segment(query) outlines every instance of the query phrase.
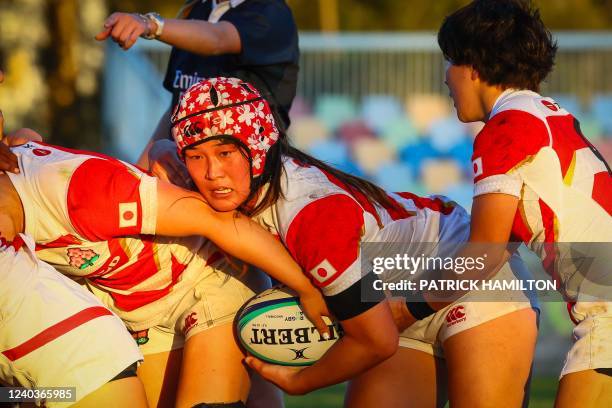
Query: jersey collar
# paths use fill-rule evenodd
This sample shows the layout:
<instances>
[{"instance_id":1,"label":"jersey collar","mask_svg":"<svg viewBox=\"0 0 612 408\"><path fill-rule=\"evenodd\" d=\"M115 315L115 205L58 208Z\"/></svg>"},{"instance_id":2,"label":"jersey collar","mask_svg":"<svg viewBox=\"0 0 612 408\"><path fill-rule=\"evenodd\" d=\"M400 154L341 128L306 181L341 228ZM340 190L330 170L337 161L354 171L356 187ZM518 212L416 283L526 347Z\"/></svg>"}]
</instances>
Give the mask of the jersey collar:
<instances>
[{"instance_id":1,"label":"jersey collar","mask_svg":"<svg viewBox=\"0 0 612 408\"><path fill-rule=\"evenodd\" d=\"M510 99L516 96L528 94L529 95L536 95L538 94L530 90L520 90L509 88L502 92L496 100L489 115L488 120L489 120L497 114L502 106Z\"/></svg>"}]
</instances>

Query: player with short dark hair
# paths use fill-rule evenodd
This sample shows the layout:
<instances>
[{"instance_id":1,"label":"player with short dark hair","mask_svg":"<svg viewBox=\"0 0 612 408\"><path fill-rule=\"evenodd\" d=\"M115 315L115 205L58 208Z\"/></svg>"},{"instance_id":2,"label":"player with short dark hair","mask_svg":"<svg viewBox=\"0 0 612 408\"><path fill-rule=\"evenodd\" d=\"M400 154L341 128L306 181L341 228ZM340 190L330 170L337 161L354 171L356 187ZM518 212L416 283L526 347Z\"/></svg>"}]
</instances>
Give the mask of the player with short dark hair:
<instances>
[{"instance_id":1,"label":"player with short dark hair","mask_svg":"<svg viewBox=\"0 0 612 408\"><path fill-rule=\"evenodd\" d=\"M557 45L535 9L529 1L509 0L476 0L447 17L440 28L438 42L447 61L446 82L462 122L484 121L485 125L473 143L474 190L470 242L497 243L504 246L510 242L524 243L541 258L544 269L554 277L568 304L570 316L576 325L573 333L574 341L563 368L556 403L557 407L586 406L612 406L612 350L610 346L612 310L609 247L612 240L612 172L602 156L582 134L578 120L552 99L538 94L540 84L552 70ZM579 260L589 258L589 263Z\"/></svg>"},{"instance_id":2,"label":"player with short dark hair","mask_svg":"<svg viewBox=\"0 0 612 408\"><path fill-rule=\"evenodd\" d=\"M478 72L481 79L492 85L500 85L506 88L527 89L535 92L539 91L541 82L546 78L553 68L557 46L550 32L544 25L537 10L526 6L527 2L502 0L498 1L484 1L473 2L445 19L438 33L438 41L446 60L456 66L470 65Z\"/></svg>"}]
</instances>

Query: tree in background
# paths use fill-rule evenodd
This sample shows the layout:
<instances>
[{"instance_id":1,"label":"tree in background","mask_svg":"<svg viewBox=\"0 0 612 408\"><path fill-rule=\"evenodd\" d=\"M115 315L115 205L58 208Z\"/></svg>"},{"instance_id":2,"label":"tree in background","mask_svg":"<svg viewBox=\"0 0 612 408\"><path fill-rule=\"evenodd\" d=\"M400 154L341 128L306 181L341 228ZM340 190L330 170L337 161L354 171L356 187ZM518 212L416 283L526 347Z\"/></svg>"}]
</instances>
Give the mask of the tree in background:
<instances>
[{"instance_id":1,"label":"tree in background","mask_svg":"<svg viewBox=\"0 0 612 408\"><path fill-rule=\"evenodd\" d=\"M99 93L101 75L100 70L103 63L103 48L94 41L93 37L101 25L107 13L106 2L101 0L11 0L0 3L0 48L4 57L2 63L7 75L6 81L0 92L0 105L5 113L9 129L21 126L33 127L54 143L75 147L98 148L100 144Z\"/></svg>"},{"instance_id":2,"label":"tree in background","mask_svg":"<svg viewBox=\"0 0 612 408\"><path fill-rule=\"evenodd\" d=\"M293 10L299 29L317 31L333 27L336 20L339 31L396 31L419 30L437 30L444 17L469 2L469 0L406 0L402 1L392 0L320 0L316 2L309 0L286 0ZM544 21L551 29L579 29L584 30L612 28L612 0L537 0L533 2L540 7Z\"/></svg>"}]
</instances>

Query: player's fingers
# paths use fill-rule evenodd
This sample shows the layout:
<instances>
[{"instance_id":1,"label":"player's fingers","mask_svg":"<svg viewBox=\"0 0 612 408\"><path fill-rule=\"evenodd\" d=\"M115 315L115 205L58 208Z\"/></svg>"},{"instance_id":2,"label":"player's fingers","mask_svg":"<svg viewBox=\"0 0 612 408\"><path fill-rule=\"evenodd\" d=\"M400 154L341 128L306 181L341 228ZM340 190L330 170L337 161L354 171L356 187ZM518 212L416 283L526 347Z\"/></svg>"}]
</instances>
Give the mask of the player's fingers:
<instances>
[{"instance_id":1,"label":"player's fingers","mask_svg":"<svg viewBox=\"0 0 612 408\"><path fill-rule=\"evenodd\" d=\"M256 358L251 356L247 356L245 359L245 362L248 366L256 371L266 379L269 379L264 375L263 371L266 363L265 363L260 360Z\"/></svg>"},{"instance_id":2,"label":"player's fingers","mask_svg":"<svg viewBox=\"0 0 612 408\"><path fill-rule=\"evenodd\" d=\"M14 173L19 173L17 158L10 150L8 146L4 143L0 143L0 171L6 171Z\"/></svg>"},{"instance_id":3,"label":"player's fingers","mask_svg":"<svg viewBox=\"0 0 612 408\"><path fill-rule=\"evenodd\" d=\"M105 28L97 34L94 38L98 41L103 41L107 39L110 35L112 28L113 27L107 27L109 28Z\"/></svg>"},{"instance_id":4,"label":"player's fingers","mask_svg":"<svg viewBox=\"0 0 612 408\"><path fill-rule=\"evenodd\" d=\"M186 188L191 188L193 182L185 165L174 155L174 157L170 159L169 167L171 168L171 175L172 183L178 186Z\"/></svg>"},{"instance_id":5,"label":"player's fingers","mask_svg":"<svg viewBox=\"0 0 612 408\"><path fill-rule=\"evenodd\" d=\"M328 326L323 319L322 316L318 315L320 316L314 318L313 323L319 333L325 340L329 340L331 336L330 334L330 330Z\"/></svg>"},{"instance_id":6,"label":"player's fingers","mask_svg":"<svg viewBox=\"0 0 612 408\"><path fill-rule=\"evenodd\" d=\"M110 36L113 29L118 19L118 15L117 13L113 13L106 19L104 23L103 28L95 37L96 40L101 41L105 40Z\"/></svg>"},{"instance_id":7,"label":"player's fingers","mask_svg":"<svg viewBox=\"0 0 612 408\"><path fill-rule=\"evenodd\" d=\"M124 45L124 49L127 50L133 46L136 42L138 39L140 35L142 30L138 27L136 27L132 32Z\"/></svg>"},{"instance_id":8,"label":"player's fingers","mask_svg":"<svg viewBox=\"0 0 612 408\"><path fill-rule=\"evenodd\" d=\"M278 371L279 366L271 365L273 364L266 363L259 359L250 355L245 358L245 363L250 367L259 373L263 378L276 384L280 386L279 383L280 379L276 377L278 377L280 373Z\"/></svg>"},{"instance_id":9,"label":"player's fingers","mask_svg":"<svg viewBox=\"0 0 612 408\"><path fill-rule=\"evenodd\" d=\"M127 23L122 19L120 20L119 20L113 25L111 33L111 37L112 37L114 41L119 42Z\"/></svg>"},{"instance_id":10,"label":"player's fingers","mask_svg":"<svg viewBox=\"0 0 612 408\"><path fill-rule=\"evenodd\" d=\"M114 26L118 20L120 13L113 13L105 20L104 25L105 28L112 28L112 26Z\"/></svg>"},{"instance_id":11,"label":"player's fingers","mask_svg":"<svg viewBox=\"0 0 612 408\"><path fill-rule=\"evenodd\" d=\"M136 27L135 26L132 21L128 20L124 26L117 39L122 48L127 49L126 46L127 43L130 38L132 33Z\"/></svg>"},{"instance_id":12,"label":"player's fingers","mask_svg":"<svg viewBox=\"0 0 612 408\"><path fill-rule=\"evenodd\" d=\"M7 135L8 143L9 146L14 146L26 143L30 141L34 141L41 142L43 141L43 137L39 133L34 130L30 128L20 128Z\"/></svg>"},{"instance_id":13,"label":"player's fingers","mask_svg":"<svg viewBox=\"0 0 612 408\"><path fill-rule=\"evenodd\" d=\"M153 162L150 168L151 173L155 176L161 180L172 183L174 184L163 166L162 166L157 162Z\"/></svg>"}]
</instances>

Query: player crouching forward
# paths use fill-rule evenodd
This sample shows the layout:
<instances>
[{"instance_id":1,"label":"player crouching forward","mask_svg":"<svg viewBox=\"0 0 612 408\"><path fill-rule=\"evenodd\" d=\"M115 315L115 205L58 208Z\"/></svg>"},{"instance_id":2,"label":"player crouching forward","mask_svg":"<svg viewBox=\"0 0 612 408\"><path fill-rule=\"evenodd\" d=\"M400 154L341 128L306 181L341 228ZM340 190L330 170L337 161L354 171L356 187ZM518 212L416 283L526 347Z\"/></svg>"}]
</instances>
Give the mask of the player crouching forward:
<instances>
[{"instance_id":1,"label":"player crouching forward","mask_svg":"<svg viewBox=\"0 0 612 408\"><path fill-rule=\"evenodd\" d=\"M232 321L237 310L254 293L249 286L250 274L232 273L229 268L217 269L218 260L225 258L206 237L217 242L220 249L260 268L296 290L304 303L314 305L318 315L327 312L320 291L313 287L281 244L270 234L246 217L231 213L217 213L206 204L200 195L162 182L119 160L89 152L78 152L35 142L30 142L12 148L19 163L19 173L7 175L0 197L15 196L7 212L20 232L24 231L37 242L37 255L64 274L84 278L94 293L134 331L147 331L154 334L144 346L145 362L139 367L138 375L143 382L150 405L191 407L197 404L226 402L243 407L249 391L250 378L242 361L244 357L233 336ZM169 238L149 235L155 233L186 238ZM327 329L319 315L314 324ZM183 350L168 351L184 341Z\"/></svg>"},{"instance_id":2,"label":"player crouching forward","mask_svg":"<svg viewBox=\"0 0 612 408\"><path fill-rule=\"evenodd\" d=\"M173 118L173 133L179 151L195 184L212 207L220 211L230 211L239 208L280 237L293 256L323 293L330 311L341 321L345 335L314 365L299 371L286 367L268 365L249 357L246 362L291 394L300 394L351 379L346 402L351 406L443 406L446 400L442 391L449 382L451 405L479 406L484 395L491 406L518 406L522 403L531 365L536 335L536 314L524 293L500 303L471 302L470 296L426 318L399 335L388 300L371 303L361 302L361 283L371 284L372 273L362 278L360 244L366 242L465 242L469 234L469 217L462 208L441 198L424 198L408 193L388 193L368 182L341 172L289 146L286 136L278 131L274 117L267 103L251 85L235 78L215 78L197 83L185 93ZM525 275L520 260L514 259L512 268L507 265L499 273ZM447 326L446 317L457 313L459 307L467 318Z\"/></svg>"}]
</instances>

